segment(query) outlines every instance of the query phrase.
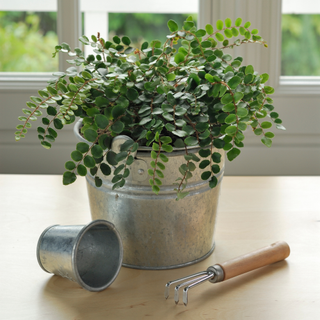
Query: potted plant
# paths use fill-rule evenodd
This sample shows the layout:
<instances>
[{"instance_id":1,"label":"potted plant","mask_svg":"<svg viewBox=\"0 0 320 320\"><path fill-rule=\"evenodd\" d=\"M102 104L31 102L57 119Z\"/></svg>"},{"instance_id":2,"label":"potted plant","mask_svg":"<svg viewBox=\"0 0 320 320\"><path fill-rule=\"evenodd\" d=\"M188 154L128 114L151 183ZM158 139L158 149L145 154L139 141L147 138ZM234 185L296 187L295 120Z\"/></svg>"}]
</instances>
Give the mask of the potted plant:
<instances>
[{"instance_id":1,"label":"potted plant","mask_svg":"<svg viewBox=\"0 0 320 320\"><path fill-rule=\"evenodd\" d=\"M230 162L240 155L247 128L251 128L267 147L271 146L274 134L267 130L274 124L279 129L284 129L268 95L274 92L274 88L265 85L269 74L257 74L252 65L242 66L242 58L223 53L225 49L249 43L256 43L268 46L255 29L249 30L250 22L243 23L240 17L234 23L229 19L216 21L216 31L210 24L203 29L197 29L190 16L180 29L174 20L167 21L170 32L163 43L158 40L143 43L140 48L134 48L127 36L114 36L112 41L106 41L98 35L89 39L83 35L79 40L93 48L95 55L91 54L86 57L81 49L76 48L73 52L67 43L56 46L54 56L59 52L65 52L73 58L67 61L74 66L63 72L57 72L46 88L38 92L40 96L32 96L20 120L23 124L17 125L16 140L23 138L32 121L42 116L42 125L37 130L41 145L49 149L63 127L74 122L77 116L82 120L75 125L75 132L80 141L65 164L66 170L63 175L63 185L74 183L78 175L87 176L91 210L94 218L103 217L115 223L124 239L124 261L127 265L150 268L160 268L183 265L197 261L211 253L214 247L213 232L219 189L224 167L224 152ZM140 264L132 261L143 252L144 257L161 256L161 261ZM161 218L153 215L147 223L146 216L157 210L161 212L173 211ZM203 224L210 225L207 231L191 229ZM177 225L174 232L162 226L164 220L171 226ZM179 243L178 249L170 255L167 249ZM186 257L177 257L181 251L193 251ZM132 245L140 241L137 234L144 239L138 248ZM192 228L180 221L193 220ZM198 237L185 242L192 232ZM200 215L198 208L207 203ZM198 234L207 234L208 241ZM144 227L139 226L137 221L143 221ZM159 247L154 248L153 242L159 243ZM126 254L132 256L126 263ZM79 66L83 66L81 72L76 71ZM180 228L185 234L179 237ZM43 108L48 115L42 115ZM139 220L138 214L145 214ZM154 241L156 232L159 239ZM133 210L133 216L127 216ZM140 187L142 192L136 194Z\"/></svg>"}]
</instances>

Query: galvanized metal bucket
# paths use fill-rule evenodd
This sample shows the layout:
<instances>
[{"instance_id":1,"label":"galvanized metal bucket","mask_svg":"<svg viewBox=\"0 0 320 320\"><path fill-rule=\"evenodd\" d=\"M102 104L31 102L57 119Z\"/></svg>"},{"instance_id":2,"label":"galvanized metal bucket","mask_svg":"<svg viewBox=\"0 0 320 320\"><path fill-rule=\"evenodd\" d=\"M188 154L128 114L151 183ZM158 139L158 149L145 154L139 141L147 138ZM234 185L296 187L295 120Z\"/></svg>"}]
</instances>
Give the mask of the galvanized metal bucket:
<instances>
[{"instance_id":1,"label":"galvanized metal bucket","mask_svg":"<svg viewBox=\"0 0 320 320\"><path fill-rule=\"evenodd\" d=\"M105 219L114 223L121 235L124 249L123 266L142 269L167 269L180 267L195 263L204 259L211 254L215 246L214 233L220 189L224 171L225 157L224 152L217 149L222 155L220 165L221 169L217 176L219 183L213 190L208 186L208 182L201 179L202 170L196 169L193 173L193 177L188 180L188 185L186 189L190 194L180 201L176 201L175 183L179 173L178 168L186 162L184 158L185 150L176 150L171 153L165 153L169 160L166 164L165 174L159 195L155 195L150 188L148 170L151 166L150 148L140 148L135 156L135 160L130 167L131 172L124 187L120 189L112 190L112 181L113 175L105 176L100 172L99 176L103 181L103 185L99 188L95 187L94 179L89 173L86 177L92 219ZM87 142L79 134L80 123L76 124L74 132L80 141ZM188 152L198 154L199 148L190 148ZM121 144L119 139L112 148L116 148Z\"/></svg>"},{"instance_id":2,"label":"galvanized metal bucket","mask_svg":"<svg viewBox=\"0 0 320 320\"><path fill-rule=\"evenodd\" d=\"M103 220L96 220L86 225L70 225L64 226L56 225L49 227L43 231L38 241L37 250L37 255L38 263L44 271L67 278L77 283L85 289L91 291L101 291L108 287L116 278L121 268L123 256L123 248L120 236L113 224Z\"/></svg>"}]
</instances>

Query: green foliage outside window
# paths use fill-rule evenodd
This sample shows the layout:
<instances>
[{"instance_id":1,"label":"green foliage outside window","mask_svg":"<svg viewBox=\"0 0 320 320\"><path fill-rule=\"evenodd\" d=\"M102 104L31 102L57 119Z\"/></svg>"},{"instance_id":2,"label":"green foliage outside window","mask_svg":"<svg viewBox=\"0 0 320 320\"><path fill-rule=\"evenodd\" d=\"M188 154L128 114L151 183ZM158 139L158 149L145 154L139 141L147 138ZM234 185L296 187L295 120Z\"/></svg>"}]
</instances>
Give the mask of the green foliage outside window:
<instances>
[{"instance_id":1,"label":"green foliage outside window","mask_svg":"<svg viewBox=\"0 0 320 320\"><path fill-rule=\"evenodd\" d=\"M292 76L320 76L320 14L282 14L282 30L281 75Z\"/></svg>"},{"instance_id":2,"label":"green foliage outside window","mask_svg":"<svg viewBox=\"0 0 320 320\"><path fill-rule=\"evenodd\" d=\"M1 42L0 59L0 72L50 72L58 70L58 60L50 58L52 49L58 41L57 34L51 30L45 30L49 27L43 22L49 21L51 28L54 24L56 13L42 13L8 12L0 12L0 38Z\"/></svg>"}]
</instances>

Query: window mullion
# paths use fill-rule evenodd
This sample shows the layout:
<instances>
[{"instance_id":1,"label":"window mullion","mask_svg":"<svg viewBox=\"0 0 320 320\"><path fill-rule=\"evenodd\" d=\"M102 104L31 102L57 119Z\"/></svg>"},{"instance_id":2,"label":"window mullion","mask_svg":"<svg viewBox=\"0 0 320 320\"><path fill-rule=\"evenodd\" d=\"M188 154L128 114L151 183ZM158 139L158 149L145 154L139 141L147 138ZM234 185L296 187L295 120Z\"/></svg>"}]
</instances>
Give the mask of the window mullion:
<instances>
[{"instance_id":1,"label":"window mullion","mask_svg":"<svg viewBox=\"0 0 320 320\"><path fill-rule=\"evenodd\" d=\"M79 41L80 32L81 28L80 1L76 0L57 0L58 13L57 18L57 31L58 35L59 43L65 42L69 44L71 49L75 48L80 46ZM65 56L64 58L60 52L59 59L59 71L65 71L71 65L66 62Z\"/></svg>"}]
</instances>

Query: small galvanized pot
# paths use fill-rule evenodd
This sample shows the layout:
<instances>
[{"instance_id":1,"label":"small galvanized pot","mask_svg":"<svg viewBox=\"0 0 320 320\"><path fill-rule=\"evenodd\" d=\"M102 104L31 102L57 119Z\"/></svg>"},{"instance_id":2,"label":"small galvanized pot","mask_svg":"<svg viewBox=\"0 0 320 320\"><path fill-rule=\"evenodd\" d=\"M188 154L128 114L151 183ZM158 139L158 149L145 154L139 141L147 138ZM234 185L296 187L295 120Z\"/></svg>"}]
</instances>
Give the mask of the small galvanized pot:
<instances>
[{"instance_id":1,"label":"small galvanized pot","mask_svg":"<svg viewBox=\"0 0 320 320\"><path fill-rule=\"evenodd\" d=\"M167 269L180 267L195 263L209 256L215 248L214 233L221 182L224 173L225 155L221 149L215 151L221 153L220 171L216 176L219 182L217 186L212 189L208 186L208 182L201 179L202 170L197 168L193 173L193 177L188 180L188 185L186 189L190 194L182 200L176 201L176 191L174 191L176 180L179 176L179 167L186 162L184 158L185 152L184 148L170 153L165 153L169 160L164 171L164 177L159 195L155 195L150 188L148 170L151 166L150 148L141 147L135 155L135 160L130 167L131 172L124 187L120 189L112 190L113 183L111 182L113 175L105 176L98 170L98 176L103 180L103 184L99 189L95 185L94 179L89 173L86 177L92 219L105 219L114 223L121 235L123 241L124 251L123 266L142 269ZM119 136L114 139L112 150L119 153L118 147L129 137ZM81 122L77 122L74 133L80 141L88 143L79 133ZM187 151L198 155L199 148L193 147Z\"/></svg>"},{"instance_id":2,"label":"small galvanized pot","mask_svg":"<svg viewBox=\"0 0 320 320\"><path fill-rule=\"evenodd\" d=\"M42 269L47 272L64 277L77 283L85 289L91 291L101 291L108 287L116 278L121 268L123 257L123 250L122 241L118 232L115 228L113 224L104 220L95 220L85 226L81 225L71 225L63 226L57 225L49 227L43 231L38 241L37 250L37 256L38 262Z\"/></svg>"}]
</instances>

